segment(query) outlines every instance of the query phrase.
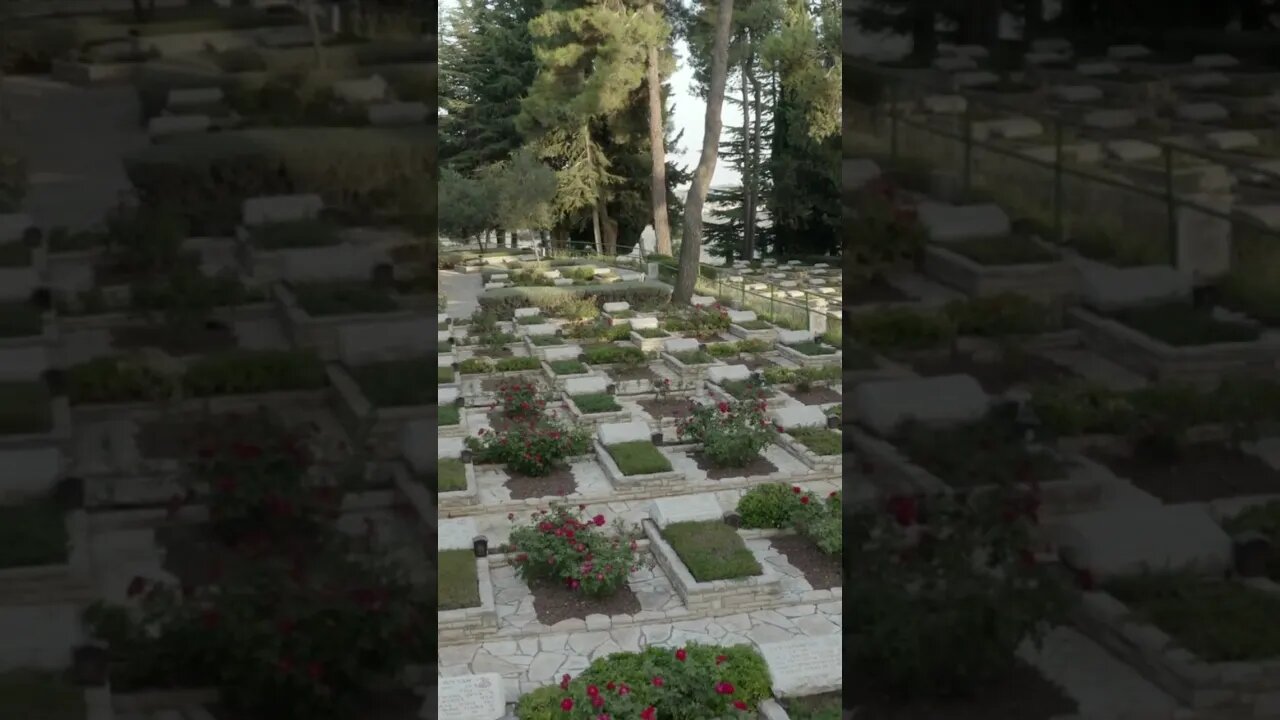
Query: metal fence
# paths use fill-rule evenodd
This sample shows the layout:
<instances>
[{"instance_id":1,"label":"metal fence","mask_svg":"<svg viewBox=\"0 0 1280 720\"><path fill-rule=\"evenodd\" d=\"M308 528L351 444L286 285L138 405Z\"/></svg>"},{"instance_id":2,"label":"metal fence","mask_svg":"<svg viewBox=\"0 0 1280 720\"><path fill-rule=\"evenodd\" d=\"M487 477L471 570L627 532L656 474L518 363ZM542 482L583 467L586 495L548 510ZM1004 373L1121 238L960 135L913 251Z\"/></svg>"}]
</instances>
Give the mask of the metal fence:
<instances>
[{"instance_id":1,"label":"metal fence","mask_svg":"<svg viewBox=\"0 0 1280 720\"><path fill-rule=\"evenodd\" d=\"M1031 221L1046 239L1073 246L1083 254L1120 265L1166 264L1184 269L1203 281L1218 281L1227 303L1264 319L1280 320L1280 233L1239 206L1280 204L1280 182L1273 191L1258 181L1279 181L1280 173L1240 160L1240 155L1174 144L1164 139L1172 135L1202 135L1222 129L1147 115L1136 129L1099 130L1071 117L1069 107L1048 113L1044 89L1032 83L1027 92L956 91L942 73L926 70L894 70L846 57L846 120L852 156L881 160L901 174L920 178L930 171L945 170L949 184L927 180L933 190L953 199L996 201L1014 216ZM1159 148L1157 156L1127 163L1087 156L1103 142L1123 138L1140 139ZM1015 117L1032 119L1044 130L1039 136L1022 140L996 139L987 122ZM1139 116L1168 92L1167 78L1135 86L1132 106ZM957 95L965 99L959 113L920 112L926 102ZM1262 142L1276 148L1272 159L1280 160L1280 133L1263 129ZM1105 84L1113 96L1126 89ZM1240 178L1251 178L1249 186L1234 186Z\"/></svg>"}]
</instances>

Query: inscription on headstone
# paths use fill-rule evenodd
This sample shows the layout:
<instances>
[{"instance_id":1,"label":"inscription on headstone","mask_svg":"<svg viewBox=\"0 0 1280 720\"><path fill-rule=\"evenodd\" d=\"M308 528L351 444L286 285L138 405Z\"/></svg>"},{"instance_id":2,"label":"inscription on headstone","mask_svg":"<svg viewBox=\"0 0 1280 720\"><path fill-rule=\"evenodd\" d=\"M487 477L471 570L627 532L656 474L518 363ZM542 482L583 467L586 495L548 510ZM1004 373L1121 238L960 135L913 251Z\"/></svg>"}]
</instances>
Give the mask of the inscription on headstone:
<instances>
[{"instance_id":1,"label":"inscription on headstone","mask_svg":"<svg viewBox=\"0 0 1280 720\"><path fill-rule=\"evenodd\" d=\"M498 720L505 715L505 699L502 687L502 677L496 673L440 678L438 682L437 717L455 720Z\"/></svg>"}]
</instances>

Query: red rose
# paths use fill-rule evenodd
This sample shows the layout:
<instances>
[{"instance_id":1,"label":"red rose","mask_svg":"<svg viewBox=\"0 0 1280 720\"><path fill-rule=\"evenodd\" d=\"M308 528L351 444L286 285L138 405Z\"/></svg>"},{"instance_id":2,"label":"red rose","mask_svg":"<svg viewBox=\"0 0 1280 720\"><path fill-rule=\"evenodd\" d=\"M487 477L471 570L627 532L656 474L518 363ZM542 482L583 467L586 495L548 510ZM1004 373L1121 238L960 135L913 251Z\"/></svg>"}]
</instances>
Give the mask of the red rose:
<instances>
[{"instance_id":1,"label":"red rose","mask_svg":"<svg viewBox=\"0 0 1280 720\"><path fill-rule=\"evenodd\" d=\"M718 694L727 695L733 694L735 690L734 686L728 682L720 682L715 685L715 689Z\"/></svg>"},{"instance_id":2,"label":"red rose","mask_svg":"<svg viewBox=\"0 0 1280 720\"><path fill-rule=\"evenodd\" d=\"M640 717L641 720L654 720L656 711L654 706L651 705L641 712Z\"/></svg>"},{"instance_id":3,"label":"red rose","mask_svg":"<svg viewBox=\"0 0 1280 720\"><path fill-rule=\"evenodd\" d=\"M603 698L598 695L591 697L591 703L594 707L598 708L603 706L605 702L604 698Z\"/></svg>"},{"instance_id":4,"label":"red rose","mask_svg":"<svg viewBox=\"0 0 1280 720\"><path fill-rule=\"evenodd\" d=\"M586 691L589 696L594 697L599 694L599 690L597 686L593 685L588 685Z\"/></svg>"},{"instance_id":5,"label":"red rose","mask_svg":"<svg viewBox=\"0 0 1280 720\"><path fill-rule=\"evenodd\" d=\"M598 514L593 517L592 521L597 527L602 526L607 522L602 514Z\"/></svg>"},{"instance_id":6,"label":"red rose","mask_svg":"<svg viewBox=\"0 0 1280 720\"><path fill-rule=\"evenodd\" d=\"M727 656L723 655L718 655L715 659L716 664L719 665L728 660Z\"/></svg>"},{"instance_id":7,"label":"red rose","mask_svg":"<svg viewBox=\"0 0 1280 720\"><path fill-rule=\"evenodd\" d=\"M685 661L687 656L686 650L682 648L675 651L675 656L678 661Z\"/></svg>"},{"instance_id":8,"label":"red rose","mask_svg":"<svg viewBox=\"0 0 1280 720\"><path fill-rule=\"evenodd\" d=\"M729 406L727 402L722 401L718 405L719 412L726 413L729 411Z\"/></svg>"},{"instance_id":9,"label":"red rose","mask_svg":"<svg viewBox=\"0 0 1280 720\"><path fill-rule=\"evenodd\" d=\"M745 711L749 709L747 703L741 700L734 700L733 705L736 709Z\"/></svg>"},{"instance_id":10,"label":"red rose","mask_svg":"<svg viewBox=\"0 0 1280 720\"><path fill-rule=\"evenodd\" d=\"M912 526L918 521L919 513L918 504L914 498L898 496L890 499L888 504L889 510L900 526L907 527Z\"/></svg>"},{"instance_id":11,"label":"red rose","mask_svg":"<svg viewBox=\"0 0 1280 720\"><path fill-rule=\"evenodd\" d=\"M571 679L569 674L564 674L561 679L559 684L562 690L567 690Z\"/></svg>"},{"instance_id":12,"label":"red rose","mask_svg":"<svg viewBox=\"0 0 1280 720\"><path fill-rule=\"evenodd\" d=\"M810 499L807 495L800 498L800 501L802 505L806 505L810 503Z\"/></svg>"},{"instance_id":13,"label":"red rose","mask_svg":"<svg viewBox=\"0 0 1280 720\"><path fill-rule=\"evenodd\" d=\"M651 681L652 685L656 687L662 687L664 684L664 680L659 676L655 676Z\"/></svg>"},{"instance_id":14,"label":"red rose","mask_svg":"<svg viewBox=\"0 0 1280 720\"><path fill-rule=\"evenodd\" d=\"M793 486L791 491L795 494L799 494L803 491L802 490L801 488L797 486Z\"/></svg>"},{"instance_id":15,"label":"red rose","mask_svg":"<svg viewBox=\"0 0 1280 720\"><path fill-rule=\"evenodd\" d=\"M606 689L611 690L611 691L615 689L616 685L613 681L609 681L606 685Z\"/></svg>"},{"instance_id":16,"label":"red rose","mask_svg":"<svg viewBox=\"0 0 1280 720\"><path fill-rule=\"evenodd\" d=\"M564 698L561 703L561 707L563 711L568 712L572 710L574 703L571 698Z\"/></svg>"}]
</instances>

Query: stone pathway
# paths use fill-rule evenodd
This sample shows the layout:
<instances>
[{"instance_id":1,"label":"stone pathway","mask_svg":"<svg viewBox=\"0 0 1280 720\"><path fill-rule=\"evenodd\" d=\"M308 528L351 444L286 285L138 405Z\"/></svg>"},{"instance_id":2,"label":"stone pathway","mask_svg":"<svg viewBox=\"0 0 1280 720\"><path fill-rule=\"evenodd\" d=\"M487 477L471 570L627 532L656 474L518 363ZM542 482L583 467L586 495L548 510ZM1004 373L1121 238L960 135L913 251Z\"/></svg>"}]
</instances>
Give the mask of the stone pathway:
<instances>
[{"instance_id":1,"label":"stone pathway","mask_svg":"<svg viewBox=\"0 0 1280 720\"><path fill-rule=\"evenodd\" d=\"M1078 716L1082 718L1108 718L1130 713L1145 713L1144 717L1159 717L1161 713L1169 713L1180 707L1176 700L1144 678L1132 667L1122 662L1093 641L1072 628L1059 626L1047 634L1039 650L1027 643L1019 650L1019 655L1039 669L1045 678L1057 685L1079 704Z\"/></svg>"},{"instance_id":2,"label":"stone pathway","mask_svg":"<svg viewBox=\"0 0 1280 720\"><path fill-rule=\"evenodd\" d=\"M446 312L451 318L458 319L468 318L478 307L478 297L483 291L483 280L480 274L465 274L441 269L438 273L441 291L447 296Z\"/></svg>"},{"instance_id":3,"label":"stone pathway","mask_svg":"<svg viewBox=\"0 0 1280 720\"><path fill-rule=\"evenodd\" d=\"M6 130L29 163L30 186L24 209L41 227L64 226L79 229L95 226L131 187L121 162L124 156L149 144L141 125L136 95L132 87L81 88L39 77L7 77L0 86L0 93L15 122Z\"/></svg>"}]
</instances>

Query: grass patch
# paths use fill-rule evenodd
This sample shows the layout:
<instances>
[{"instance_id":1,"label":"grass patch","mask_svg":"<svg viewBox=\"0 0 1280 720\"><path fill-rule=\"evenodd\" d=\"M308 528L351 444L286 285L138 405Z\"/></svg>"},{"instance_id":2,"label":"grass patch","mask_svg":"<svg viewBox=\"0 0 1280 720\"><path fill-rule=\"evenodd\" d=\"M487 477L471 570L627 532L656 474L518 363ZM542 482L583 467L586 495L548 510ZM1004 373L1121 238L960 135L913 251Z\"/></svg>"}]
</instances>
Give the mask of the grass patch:
<instances>
[{"instance_id":1,"label":"grass patch","mask_svg":"<svg viewBox=\"0 0 1280 720\"><path fill-rule=\"evenodd\" d=\"M836 354L837 348L825 344L817 341L806 341L786 346L791 349L807 356L818 356Z\"/></svg>"},{"instance_id":2,"label":"grass patch","mask_svg":"<svg viewBox=\"0 0 1280 720\"><path fill-rule=\"evenodd\" d=\"M71 406L86 404L133 402L149 400L164 390L164 379L153 370L141 364L128 362L117 357L100 357L69 367L66 371L67 395Z\"/></svg>"},{"instance_id":3,"label":"grass patch","mask_svg":"<svg viewBox=\"0 0 1280 720\"><path fill-rule=\"evenodd\" d=\"M473 357L459 362L458 372L464 375L473 374L486 374L492 372L494 368L493 362L485 358L479 357Z\"/></svg>"},{"instance_id":4,"label":"grass patch","mask_svg":"<svg viewBox=\"0 0 1280 720\"><path fill-rule=\"evenodd\" d=\"M802 428L790 429L786 432L798 442L803 445L816 455L825 456L840 455L842 450L842 437L840 433L826 428L804 427Z\"/></svg>"},{"instance_id":5,"label":"grass patch","mask_svg":"<svg viewBox=\"0 0 1280 720\"><path fill-rule=\"evenodd\" d=\"M314 283L299 283L290 285L299 305L309 316L316 317L368 313L382 313L393 312L401 308L394 297L386 290L364 282L316 282Z\"/></svg>"},{"instance_id":6,"label":"grass patch","mask_svg":"<svg viewBox=\"0 0 1280 720\"><path fill-rule=\"evenodd\" d=\"M704 350L690 350L671 353L671 356L686 365L699 365L714 363L715 358Z\"/></svg>"},{"instance_id":7,"label":"grass patch","mask_svg":"<svg viewBox=\"0 0 1280 720\"><path fill-rule=\"evenodd\" d=\"M0 569L60 564L67 562L69 548L69 539L64 520L64 511L47 498L14 505L0 506Z\"/></svg>"},{"instance_id":8,"label":"grass patch","mask_svg":"<svg viewBox=\"0 0 1280 720\"><path fill-rule=\"evenodd\" d=\"M465 465L460 459L452 458L438 458L438 464L439 492L447 492L462 491L466 489Z\"/></svg>"},{"instance_id":9,"label":"grass patch","mask_svg":"<svg viewBox=\"0 0 1280 720\"><path fill-rule=\"evenodd\" d=\"M438 610L442 611L475 607L480 605L476 559L470 549L442 550L438 555L439 562L437 583L438 603Z\"/></svg>"},{"instance_id":10,"label":"grass patch","mask_svg":"<svg viewBox=\"0 0 1280 720\"><path fill-rule=\"evenodd\" d=\"M548 366L555 375L565 375L582 374L587 372L587 368L582 362L575 360L560 360L548 362Z\"/></svg>"},{"instance_id":11,"label":"grass patch","mask_svg":"<svg viewBox=\"0 0 1280 720\"><path fill-rule=\"evenodd\" d=\"M1041 246L1028 236L1017 234L985 238L975 238L952 243L943 244L938 246L957 253L981 265L1002 266L1048 263L1056 261L1059 257L1057 253L1048 248Z\"/></svg>"},{"instance_id":12,"label":"grass patch","mask_svg":"<svg viewBox=\"0 0 1280 720\"><path fill-rule=\"evenodd\" d=\"M1280 615L1280 597L1236 583L1210 580L1177 574L1152 574L1112 580L1105 585L1106 590L1142 617L1168 634L1202 660L1211 663L1253 661L1280 658L1280 625L1273 620Z\"/></svg>"},{"instance_id":13,"label":"grass patch","mask_svg":"<svg viewBox=\"0 0 1280 720\"><path fill-rule=\"evenodd\" d=\"M1199 346L1220 343L1253 342L1261 336L1260 328L1246 323L1222 321L1212 316L1211 312L1182 303L1172 303L1157 306L1127 309L1111 315L1115 320L1154 339L1176 347Z\"/></svg>"},{"instance_id":14,"label":"grass patch","mask_svg":"<svg viewBox=\"0 0 1280 720\"><path fill-rule=\"evenodd\" d=\"M552 335L542 335L540 336L534 336L530 337L530 342L534 345L540 347L558 346L566 344L564 339L558 336Z\"/></svg>"},{"instance_id":15,"label":"grass patch","mask_svg":"<svg viewBox=\"0 0 1280 720\"><path fill-rule=\"evenodd\" d=\"M429 405L432 397L425 383L426 373L430 370L426 359L418 358L373 363L350 368L351 375L369 401L377 408Z\"/></svg>"},{"instance_id":16,"label":"grass patch","mask_svg":"<svg viewBox=\"0 0 1280 720\"><path fill-rule=\"evenodd\" d=\"M527 316L516 318L516 324L525 326L532 325L536 325L545 323L545 319L538 315L533 316Z\"/></svg>"},{"instance_id":17,"label":"grass patch","mask_svg":"<svg viewBox=\"0 0 1280 720\"><path fill-rule=\"evenodd\" d=\"M455 377L454 370L449 367L438 367L438 385L449 384L455 382Z\"/></svg>"},{"instance_id":18,"label":"grass patch","mask_svg":"<svg viewBox=\"0 0 1280 720\"><path fill-rule=\"evenodd\" d=\"M609 317L613 320L634 318L637 314L631 310L624 310L622 311L608 313Z\"/></svg>"},{"instance_id":19,"label":"grass patch","mask_svg":"<svg viewBox=\"0 0 1280 720\"><path fill-rule=\"evenodd\" d=\"M1248 532L1256 532L1270 539L1272 544L1270 557L1267 564L1267 575L1274 580L1280 578L1280 499L1251 507L1225 521L1222 526L1232 535L1238 535Z\"/></svg>"},{"instance_id":20,"label":"grass patch","mask_svg":"<svg viewBox=\"0 0 1280 720\"><path fill-rule=\"evenodd\" d=\"M742 400L755 397L762 393L767 397L772 396L772 392L766 385L761 383L758 380L748 379L746 380L729 380L720 382L720 387L731 396L737 399Z\"/></svg>"},{"instance_id":21,"label":"grass patch","mask_svg":"<svg viewBox=\"0 0 1280 720\"><path fill-rule=\"evenodd\" d=\"M460 408L453 405L446 405L438 408L438 425L443 426L454 426L459 424L460 420Z\"/></svg>"},{"instance_id":22,"label":"grass patch","mask_svg":"<svg viewBox=\"0 0 1280 720\"><path fill-rule=\"evenodd\" d=\"M238 350L200 358L191 364L183 378L184 389L189 396L198 397L292 391L317 390L327 387L328 379L324 364L313 350L278 350L246 351Z\"/></svg>"},{"instance_id":23,"label":"grass patch","mask_svg":"<svg viewBox=\"0 0 1280 720\"><path fill-rule=\"evenodd\" d=\"M708 582L716 580L742 578L761 575L762 570L757 560L734 529L718 520L673 523L662 530L662 536L672 547L698 582Z\"/></svg>"},{"instance_id":24,"label":"grass patch","mask_svg":"<svg viewBox=\"0 0 1280 720\"><path fill-rule=\"evenodd\" d=\"M44 329L43 314L39 309L25 302L2 302L0 306L0 338L22 338L42 335Z\"/></svg>"},{"instance_id":25,"label":"grass patch","mask_svg":"<svg viewBox=\"0 0 1280 720\"><path fill-rule=\"evenodd\" d=\"M608 412L613 412L621 410L614 397L606 393L590 393L570 396L581 412L586 414Z\"/></svg>"},{"instance_id":26,"label":"grass patch","mask_svg":"<svg viewBox=\"0 0 1280 720\"><path fill-rule=\"evenodd\" d=\"M671 471L672 467L669 460L652 442L643 440L613 444L606 448L624 476L642 475Z\"/></svg>"},{"instance_id":27,"label":"grass patch","mask_svg":"<svg viewBox=\"0 0 1280 720\"><path fill-rule=\"evenodd\" d=\"M752 320L734 323L745 330L767 330L773 327L769 322L759 319Z\"/></svg>"},{"instance_id":28,"label":"grass patch","mask_svg":"<svg viewBox=\"0 0 1280 720\"><path fill-rule=\"evenodd\" d=\"M452 352L453 348L453 344L452 341L446 341L438 347L438 354L446 354Z\"/></svg>"},{"instance_id":29,"label":"grass patch","mask_svg":"<svg viewBox=\"0 0 1280 720\"><path fill-rule=\"evenodd\" d=\"M342 239L336 228L325 222L314 219L299 220L267 223L255 227L250 230L250 240L255 247L264 250L278 250L335 246L341 243Z\"/></svg>"},{"instance_id":30,"label":"grass patch","mask_svg":"<svg viewBox=\"0 0 1280 720\"><path fill-rule=\"evenodd\" d=\"M645 358L643 351L633 346L620 346L609 344L597 344L584 347L583 352L587 363L594 365L602 365L619 363L636 364L644 362Z\"/></svg>"},{"instance_id":31,"label":"grass patch","mask_svg":"<svg viewBox=\"0 0 1280 720\"><path fill-rule=\"evenodd\" d=\"M55 673L35 670L15 670L0 674L0 707L4 708L6 717L25 720L83 720L86 716L83 689L74 686Z\"/></svg>"},{"instance_id":32,"label":"grass patch","mask_svg":"<svg viewBox=\"0 0 1280 720\"><path fill-rule=\"evenodd\" d=\"M495 368L497 372L505 372L520 371L540 369L541 365L541 361L536 357L524 356L518 357L502 358L496 361Z\"/></svg>"},{"instance_id":33,"label":"grass patch","mask_svg":"<svg viewBox=\"0 0 1280 720\"><path fill-rule=\"evenodd\" d=\"M667 332L658 328L646 328L631 331L644 338L660 338L670 336Z\"/></svg>"},{"instance_id":34,"label":"grass patch","mask_svg":"<svg viewBox=\"0 0 1280 720\"><path fill-rule=\"evenodd\" d=\"M29 267L32 263L32 249L20 241L0 244L0 267L11 268Z\"/></svg>"},{"instance_id":35,"label":"grass patch","mask_svg":"<svg viewBox=\"0 0 1280 720\"><path fill-rule=\"evenodd\" d=\"M53 430L52 397L48 388L41 382L9 381L0 383L0 420L0 435L45 433Z\"/></svg>"}]
</instances>

